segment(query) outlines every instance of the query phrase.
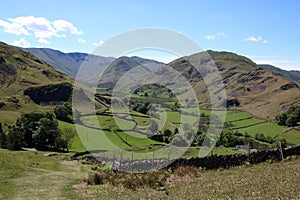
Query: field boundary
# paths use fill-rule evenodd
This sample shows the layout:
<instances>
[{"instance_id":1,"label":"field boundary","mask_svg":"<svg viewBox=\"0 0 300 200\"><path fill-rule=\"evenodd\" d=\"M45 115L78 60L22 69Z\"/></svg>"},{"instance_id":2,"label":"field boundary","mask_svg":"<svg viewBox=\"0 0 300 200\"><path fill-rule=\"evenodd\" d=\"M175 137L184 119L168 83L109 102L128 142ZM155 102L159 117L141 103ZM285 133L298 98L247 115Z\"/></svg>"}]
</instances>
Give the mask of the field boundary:
<instances>
[{"instance_id":1,"label":"field boundary","mask_svg":"<svg viewBox=\"0 0 300 200\"><path fill-rule=\"evenodd\" d=\"M200 167L205 169L209 169L226 168L243 165L247 163L252 164L256 164L264 162L270 160L280 161L284 158L296 155L300 155L300 145L296 145L282 149L282 155L280 149L270 149L249 153L241 154L213 155L204 157L190 158L180 158L175 160L171 160L166 158L156 159L149 159L137 160L139 159L118 158L114 157L114 158L99 156L88 155L96 151L88 151L80 153L76 153L70 158L75 159L79 156L87 155L83 159L90 163L110 163L113 165L113 169L119 171L128 171L137 172L141 170L150 170L164 168L166 168L162 166L167 166L167 168L175 168L183 166L189 166ZM168 163L172 163L169 166Z\"/></svg>"}]
</instances>

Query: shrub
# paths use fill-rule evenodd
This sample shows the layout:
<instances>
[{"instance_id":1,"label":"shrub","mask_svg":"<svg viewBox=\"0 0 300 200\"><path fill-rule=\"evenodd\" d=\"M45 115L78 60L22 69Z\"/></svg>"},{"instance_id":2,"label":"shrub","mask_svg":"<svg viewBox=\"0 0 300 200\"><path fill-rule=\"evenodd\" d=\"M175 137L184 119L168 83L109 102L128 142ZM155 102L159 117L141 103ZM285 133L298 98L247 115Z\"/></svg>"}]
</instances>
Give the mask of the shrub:
<instances>
[{"instance_id":1,"label":"shrub","mask_svg":"<svg viewBox=\"0 0 300 200\"><path fill-rule=\"evenodd\" d=\"M70 123L73 123L72 113L72 109L70 105L67 103L62 104L64 105L59 105L54 108L54 113L57 119L63 121Z\"/></svg>"},{"instance_id":2,"label":"shrub","mask_svg":"<svg viewBox=\"0 0 300 200\"><path fill-rule=\"evenodd\" d=\"M169 171L163 170L153 172L141 173L130 174L123 172L115 172L111 171L107 172L99 172L92 174L89 175L87 179L84 179L84 181L91 185L101 185L109 183L115 186L121 185L126 188L133 190L135 190L139 188L146 188L159 189L160 187L164 187L166 184L167 179L170 175Z\"/></svg>"}]
</instances>

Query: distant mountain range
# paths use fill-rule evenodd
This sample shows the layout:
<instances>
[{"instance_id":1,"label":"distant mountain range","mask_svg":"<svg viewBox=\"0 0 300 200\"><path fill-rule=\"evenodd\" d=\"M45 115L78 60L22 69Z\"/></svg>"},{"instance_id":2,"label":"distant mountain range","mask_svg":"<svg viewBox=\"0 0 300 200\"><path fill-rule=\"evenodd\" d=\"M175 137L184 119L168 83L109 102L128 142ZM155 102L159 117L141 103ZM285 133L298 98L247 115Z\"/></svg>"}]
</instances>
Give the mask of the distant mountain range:
<instances>
[{"instance_id":1,"label":"distant mountain range","mask_svg":"<svg viewBox=\"0 0 300 200\"><path fill-rule=\"evenodd\" d=\"M111 57L107 57L92 55L85 53L81 53L77 52L73 53L65 53L57 50L46 48L20 48L23 50L31 53L39 59L45 61L50 65L54 67L59 71L74 78L75 78L77 71L84 61L86 65L93 65L93 68L100 71L106 67L113 62L116 58ZM275 74L283 77L295 83L300 87L300 71L287 71L271 65L263 64L265 65L257 65L262 68L273 71ZM159 67L163 63L153 60L138 57L134 56L135 57L130 57L135 61L151 70L151 68L155 68ZM95 76L94 71L92 72L87 72L87 77ZM92 80L95 78L89 78Z\"/></svg>"},{"instance_id":2,"label":"distant mountain range","mask_svg":"<svg viewBox=\"0 0 300 200\"><path fill-rule=\"evenodd\" d=\"M106 67L111 64L115 65L117 64L112 62L117 59L112 57L106 57L89 54L83 53L64 53L60 51L47 48L20 48L23 50L31 53L39 59L44 61L55 68L57 70L61 72L74 78L81 65L88 66L87 70L82 70L86 74L82 75L81 73L81 78L84 78L83 82L87 83L92 82L98 79L99 74L101 74ZM145 68L153 69L164 63L148 59L141 58L136 56L131 57L131 59L136 62L135 64L143 65ZM123 66L118 67L120 73L125 70L120 70L125 67ZM122 65L122 63L118 63L118 65Z\"/></svg>"},{"instance_id":3,"label":"distant mountain range","mask_svg":"<svg viewBox=\"0 0 300 200\"><path fill-rule=\"evenodd\" d=\"M275 74L283 77L295 83L300 87L300 71L293 70L289 71L281 69L271 65L258 65L258 66L263 68L269 70L273 71Z\"/></svg>"},{"instance_id":4,"label":"distant mountain range","mask_svg":"<svg viewBox=\"0 0 300 200\"><path fill-rule=\"evenodd\" d=\"M72 84L77 71L83 62L87 59L87 63L93 65L97 69L97 73L94 71L89 71L90 75L86 80L88 83L97 80L100 72L104 73L97 87L112 88L123 74L128 73L133 73L130 70L139 65L144 72L151 71L165 64L152 60L136 57L124 57L116 58L96 56L80 53L65 53L50 49L43 49L35 48L25 49L15 48L4 43L0 43L0 89L1 93L0 100L0 117L8 117L5 111L9 112L11 116L13 112L18 113L36 108L46 108L45 105L50 106L59 101L69 101ZM269 65L258 65L249 59L243 56L228 52L207 51L217 66L222 76L228 99L238 99L241 105L235 108L247 111L258 117L266 119L268 118L273 119L279 113L286 110L292 105L300 105L299 75L299 71L285 71ZM199 60L204 52L177 59L166 65L166 66L174 69L181 73L191 84L200 102L201 108L210 108L210 103L209 92L203 78L193 66L187 60ZM99 107L104 103L98 99Z\"/></svg>"},{"instance_id":5,"label":"distant mountain range","mask_svg":"<svg viewBox=\"0 0 300 200\"><path fill-rule=\"evenodd\" d=\"M94 70L98 70L102 69L111 63L115 60L115 58L109 57L105 57L93 55L91 55L84 53L64 53L60 51L47 48L20 48L23 50L31 53L38 58L46 62L50 65L54 67L59 71L74 78L75 78L77 72L84 61L86 65L92 65ZM92 75L94 75L94 71L92 72L84 72L88 74L87 75L87 76Z\"/></svg>"}]
</instances>

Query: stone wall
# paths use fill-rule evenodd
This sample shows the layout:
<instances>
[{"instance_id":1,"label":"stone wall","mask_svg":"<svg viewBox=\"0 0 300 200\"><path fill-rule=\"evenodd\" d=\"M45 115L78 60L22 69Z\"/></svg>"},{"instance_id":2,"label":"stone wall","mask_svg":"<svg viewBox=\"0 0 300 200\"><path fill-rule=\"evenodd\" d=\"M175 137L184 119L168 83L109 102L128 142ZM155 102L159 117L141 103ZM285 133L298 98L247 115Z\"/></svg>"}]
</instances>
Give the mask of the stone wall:
<instances>
[{"instance_id":1,"label":"stone wall","mask_svg":"<svg viewBox=\"0 0 300 200\"><path fill-rule=\"evenodd\" d=\"M279 161L283 158L294 155L300 155L300 145L292 146L282 149L282 155L280 149L271 149L254 152L247 154L239 154L219 155L215 155L203 157L193 158L180 158L175 160L161 159L133 160L126 158L112 158L97 156L87 156L83 158L90 163L112 163L114 170L138 172L158 169L163 168L173 168L183 166L191 166L200 167L206 169L229 168L229 167L238 166L242 165L246 163L253 164L264 162L270 160L275 160ZM89 152L88 152L74 154L71 159L75 159L79 156L83 156L85 154L96 152L101 152L99 151L93 151Z\"/></svg>"}]
</instances>

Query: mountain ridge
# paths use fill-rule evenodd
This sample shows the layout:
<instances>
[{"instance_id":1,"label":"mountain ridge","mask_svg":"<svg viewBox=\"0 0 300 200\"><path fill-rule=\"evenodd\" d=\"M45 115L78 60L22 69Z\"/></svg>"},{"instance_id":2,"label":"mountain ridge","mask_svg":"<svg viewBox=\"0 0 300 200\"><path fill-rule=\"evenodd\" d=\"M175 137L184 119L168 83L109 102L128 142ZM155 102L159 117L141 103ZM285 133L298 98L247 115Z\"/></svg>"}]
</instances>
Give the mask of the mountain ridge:
<instances>
[{"instance_id":1,"label":"mountain ridge","mask_svg":"<svg viewBox=\"0 0 300 200\"><path fill-rule=\"evenodd\" d=\"M209 50L211 51L203 52L209 54L216 65L221 75L222 75L228 99L238 99L241 105L235 108L236 109L244 110L258 117L266 119L274 119L276 115L286 110L292 105L300 105L300 91L299 86L282 75L274 73L271 69L265 69L261 66L258 65L248 58L231 52L219 52ZM167 66L171 67L182 73L192 84L195 91L199 99L201 108L209 108L210 106L209 92L202 76L186 61L189 59L200 59L201 52L195 54L177 59L167 64ZM115 85L119 77L128 72L134 67L141 64L142 61L150 63L148 67L141 69L151 70L151 65L153 64L164 65L162 63L137 57L121 57L112 61L105 70L103 78L105 84L101 86L110 88ZM79 63L83 58L86 59L87 54L70 53L67 55L72 57L72 59L77 58ZM37 84L30 80L24 80L23 82L31 86ZM42 63L44 62L34 57L35 62ZM97 78L97 74L93 73L93 76ZM46 73L50 77L48 73L45 70L43 77ZM145 63L141 66L145 67Z\"/></svg>"}]
</instances>

